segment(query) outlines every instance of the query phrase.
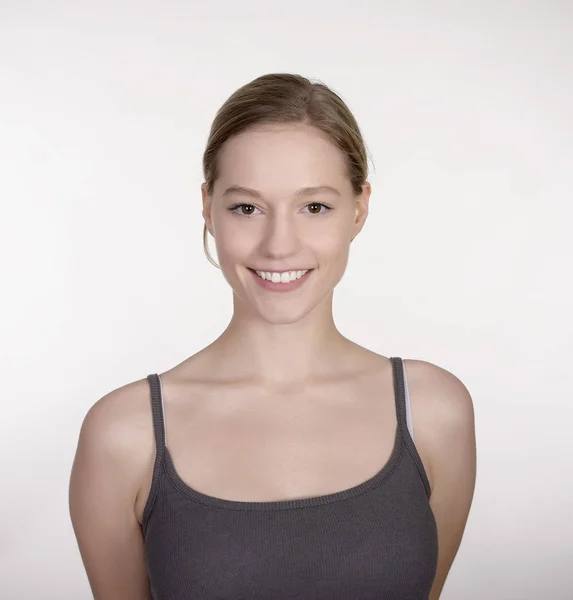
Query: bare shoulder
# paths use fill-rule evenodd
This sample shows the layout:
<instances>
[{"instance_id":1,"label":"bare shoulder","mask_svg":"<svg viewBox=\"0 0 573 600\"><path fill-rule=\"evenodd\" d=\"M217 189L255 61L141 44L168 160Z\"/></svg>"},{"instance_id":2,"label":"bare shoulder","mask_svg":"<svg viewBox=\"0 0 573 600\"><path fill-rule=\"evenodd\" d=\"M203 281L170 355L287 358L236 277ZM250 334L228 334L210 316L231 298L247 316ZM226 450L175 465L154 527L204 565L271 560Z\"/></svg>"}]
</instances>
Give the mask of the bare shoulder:
<instances>
[{"instance_id":1,"label":"bare shoulder","mask_svg":"<svg viewBox=\"0 0 573 600\"><path fill-rule=\"evenodd\" d=\"M461 380L451 372L435 364L421 360L406 359L404 362L415 430L415 442L425 466L432 489L441 470L448 467L444 463L458 447L475 445L474 405L469 391Z\"/></svg>"},{"instance_id":2,"label":"bare shoulder","mask_svg":"<svg viewBox=\"0 0 573 600\"><path fill-rule=\"evenodd\" d=\"M118 447L131 447L132 442L138 437L145 436L153 430L149 422L150 411L150 389L147 379L141 379L126 384L109 392L93 404L88 411L82 424L82 429L86 428L86 432L99 435L102 441L111 442Z\"/></svg>"},{"instance_id":3,"label":"bare shoulder","mask_svg":"<svg viewBox=\"0 0 573 600\"><path fill-rule=\"evenodd\" d=\"M451 372L437 365L423 360L405 359L404 363L407 374L408 386L412 396L412 402L416 404L417 411L422 419L430 418L436 429L432 428L439 438L450 427L470 427L473 423L473 402L469 391L461 380Z\"/></svg>"},{"instance_id":4,"label":"bare shoulder","mask_svg":"<svg viewBox=\"0 0 573 600\"><path fill-rule=\"evenodd\" d=\"M132 491L136 495L154 457L154 443L149 392L149 384L145 378L124 385L111 391L95 402L89 409L83 420L80 431L76 461L80 458L88 459L92 454L97 456L99 461L107 461L120 476L125 476L124 483L132 486Z\"/></svg>"},{"instance_id":5,"label":"bare shoulder","mask_svg":"<svg viewBox=\"0 0 573 600\"><path fill-rule=\"evenodd\" d=\"M476 476L476 446L473 401L467 388L454 374L432 363L416 360L404 360L411 401L416 446L427 470L431 484L430 505L437 524L439 553L437 570L430 600L438 599L462 539L473 498Z\"/></svg>"},{"instance_id":6,"label":"bare shoulder","mask_svg":"<svg viewBox=\"0 0 573 600\"><path fill-rule=\"evenodd\" d=\"M140 380L111 391L92 405L83 419L70 477L69 492L69 509L73 527L94 597L126 599L149 597L148 580L145 568L142 531L135 510L135 503L143 480L152 463L154 454L153 435L150 413L148 385L146 380Z\"/></svg>"}]
</instances>

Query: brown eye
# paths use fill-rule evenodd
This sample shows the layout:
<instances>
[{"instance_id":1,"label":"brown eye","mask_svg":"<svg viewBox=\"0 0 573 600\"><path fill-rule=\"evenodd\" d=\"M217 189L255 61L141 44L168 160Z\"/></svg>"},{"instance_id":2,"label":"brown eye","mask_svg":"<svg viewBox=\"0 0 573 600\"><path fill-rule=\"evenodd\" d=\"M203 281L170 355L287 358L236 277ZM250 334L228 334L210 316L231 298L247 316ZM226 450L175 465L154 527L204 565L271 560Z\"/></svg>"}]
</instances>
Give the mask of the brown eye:
<instances>
[{"instance_id":1,"label":"brown eye","mask_svg":"<svg viewBox=\"0 0 573 600\"><path fill-rule=\"evenodd\" d=\"M237 204L229 208L228 210L233 213L237 215L250 216L254 214L255 207L253 205L241 203L242 204Z\"/></svg>"},{"instance_id":2,"label":"brown eye","mask_svg":"<svg viewBox=\"0 0 573 600\"><path fill-rule=\"evenodd\" d=\"M319 214L323 212L327 212L327 210L331 210L327 206L321 203L312 203L308 205L307 205L311 214ZM321 210L321 209L325 209L326 210Z\"/></svg>"}]
</instances>

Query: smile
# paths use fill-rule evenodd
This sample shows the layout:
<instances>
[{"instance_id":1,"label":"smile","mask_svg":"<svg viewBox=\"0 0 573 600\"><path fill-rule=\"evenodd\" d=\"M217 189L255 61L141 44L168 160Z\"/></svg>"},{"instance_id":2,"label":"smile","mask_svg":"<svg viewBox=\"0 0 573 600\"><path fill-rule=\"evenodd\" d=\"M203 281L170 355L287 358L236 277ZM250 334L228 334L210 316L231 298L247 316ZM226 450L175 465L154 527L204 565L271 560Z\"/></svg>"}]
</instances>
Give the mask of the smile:
<instances>
[{"instance_id":1,"label":"smile","mask_svg":"<svg viewBox=\"0 0 573 600\"><path fill-rule=\"evenodd\" d=\"M255 270L248 268L253 275L258 284L263 288L270 291L280 291L284 292L293 290L298 288L307 280L314 269L309 269L292 271L278 272L255 271Z\"/></svg>"},{"instance_id":2,"label":"smile","mask_svg":"<svg viewBox=\"0 0 573 600\"><path fill-rule=\"evenodd\" d=\"M255 271L260 278L271 281L275 283L288 283L295 280L299 279L309 271L307 270L300 270L296 271L276 272Z\"/></svg>"}]
</instances>

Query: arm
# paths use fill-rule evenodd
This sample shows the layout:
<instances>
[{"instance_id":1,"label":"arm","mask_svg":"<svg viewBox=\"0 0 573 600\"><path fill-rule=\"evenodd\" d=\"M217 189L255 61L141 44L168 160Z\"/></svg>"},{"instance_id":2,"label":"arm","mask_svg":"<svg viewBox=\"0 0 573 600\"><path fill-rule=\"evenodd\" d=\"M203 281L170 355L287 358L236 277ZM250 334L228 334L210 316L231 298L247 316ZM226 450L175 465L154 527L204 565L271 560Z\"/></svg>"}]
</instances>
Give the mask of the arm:
<instances>
[{"instance_id":1,"label":"arm","mask_svg":"<svg viewBox=\"0 0 573 600\"><path fill-rule=\"evenodd\" d=\"M424 361L407 361L415 368L409 368L408 373L413 372L414 393L417 400L416 406L419 426L416 430L416 445L423 451L431 482L430 505L436 521L438 536L438 566L429 600L438 600L462 540L474 493L476 474L476 445L473 404L470 394L462 382L446 370Z\"/></svg>"},{"instance_id":2,"label":"arm","mask_svg":"<svg viewBox=\"0 0 573 600\"><path fill-rule=\"evenodd\" d=\"M95 403L88 412L82 424L76 453L71 473L69 492L69 509L82 560L84 564L93 595L96 600L142 600L150 598L149 584L145 568L141 527L135 515L134 504L145 467L145 452L141 452L143 435L142 420L134 417L135 395L141 397L141 390L136 394L137 382L112 392Z\"/></svg>"}]
</instances>

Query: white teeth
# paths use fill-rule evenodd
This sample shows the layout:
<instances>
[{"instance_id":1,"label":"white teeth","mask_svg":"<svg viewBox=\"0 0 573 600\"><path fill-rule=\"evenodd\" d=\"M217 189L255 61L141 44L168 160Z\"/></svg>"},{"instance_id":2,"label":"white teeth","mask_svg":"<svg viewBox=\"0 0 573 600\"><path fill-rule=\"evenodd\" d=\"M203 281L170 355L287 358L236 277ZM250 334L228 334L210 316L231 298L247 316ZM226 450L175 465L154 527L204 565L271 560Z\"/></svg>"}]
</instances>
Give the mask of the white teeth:
<instances>
[{"instance_id":1,"label":"white teeth","mask_svg":"<svg viewBox=\"0 0 573 600\"><path fill-rule=\"evenodd\" d=\"M266 280L269 280L275 283L287 283L294 280L298 279L308 272L308 270L300 270L298 271L293 271L280 273L276 272L270 272L256 271L257 275Z\"/></svg>"}]
</instances>

